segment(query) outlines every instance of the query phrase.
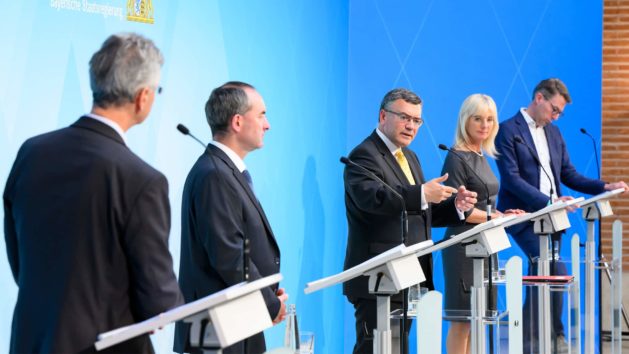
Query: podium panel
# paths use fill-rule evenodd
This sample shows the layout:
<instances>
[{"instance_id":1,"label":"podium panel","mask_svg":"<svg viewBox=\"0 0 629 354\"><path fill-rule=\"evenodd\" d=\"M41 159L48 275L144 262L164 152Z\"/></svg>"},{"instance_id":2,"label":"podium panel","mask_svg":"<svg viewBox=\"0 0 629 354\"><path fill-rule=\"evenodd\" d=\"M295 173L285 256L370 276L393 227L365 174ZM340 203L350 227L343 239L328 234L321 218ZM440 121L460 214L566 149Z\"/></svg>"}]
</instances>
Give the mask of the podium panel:
<instances>
[{"instance_id":1,"label":"podium panel","mask_svg":"<svg viewBox=\"0 0 629 354\"><path fill-rule=\"evenodd\" d=\"M215 307L209 310L209 315L214 327L217 338L222 348L231 345L265 330L273 325L268 312L262 294L258 291L241 297L238 301L229 302Z\"/></svg>"}]
</instances>

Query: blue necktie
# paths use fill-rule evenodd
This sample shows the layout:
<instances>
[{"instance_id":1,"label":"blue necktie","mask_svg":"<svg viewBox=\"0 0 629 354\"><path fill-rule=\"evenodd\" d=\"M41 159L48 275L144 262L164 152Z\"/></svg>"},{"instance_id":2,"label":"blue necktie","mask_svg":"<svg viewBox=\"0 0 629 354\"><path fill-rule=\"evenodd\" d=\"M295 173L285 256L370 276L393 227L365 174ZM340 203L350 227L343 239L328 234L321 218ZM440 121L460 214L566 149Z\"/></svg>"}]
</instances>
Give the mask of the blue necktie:
<instances>
[{"instance_id":1,"label":"blue necktie","mask_svg":"<svg viewBox=\"0 0 629 354\"><path fill-rule=\"evenodd\" d=\"M250 174L248 170L244 169L242 172L243 177L245 178L251 190L255 195L255 191L253 185L252 179Z\"/></svg>"}]
</instances>

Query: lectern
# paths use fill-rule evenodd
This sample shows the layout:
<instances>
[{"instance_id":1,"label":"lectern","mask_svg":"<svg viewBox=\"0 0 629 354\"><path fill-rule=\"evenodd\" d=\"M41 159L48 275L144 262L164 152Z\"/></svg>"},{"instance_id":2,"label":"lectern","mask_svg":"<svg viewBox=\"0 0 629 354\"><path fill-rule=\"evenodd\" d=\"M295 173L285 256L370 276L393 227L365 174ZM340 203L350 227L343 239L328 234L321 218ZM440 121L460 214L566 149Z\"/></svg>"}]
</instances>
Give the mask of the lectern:
<instances>
[{"instance_id":1,"label":"lectern","mask_svg":"<svg viewBox=\"0 0 629 354\"><path fill-rule=\"evenodd\" d=\"M406 288L426 280L415 252L433 245L432 241L428 240L414 245L410 248L402 244L338 274L317 280L306 284L305 293L309 294L328 287L345 282L360 276L369 276L369 293L376 295L377 309L377 327L374 331L374 354L391 354L392 346L390 322L390 296Z\"/></svg>"},{"instance_id":2,"label":"lectern","mask_svg":"<svg viewBox=\"0 0 629 354\"><path fill-rule=\"evenodd\" d=\"M540 255L538 259L538 275L542 276L546 276L550 275L550 266L549 262L551 253L550 244L551 234L562 231L570 227L570 223L567 215L566 208L576 205L585 199L581 197L567 201L559 201L535 212L525 215L520 221L528 219L534 222L534 233L539 236L540 248ZM541 353L551 353L551 325L550 290L547 285L540 285L538 291L538 311L539 349ZM505 227L513 226L513 222L505 224Z\"/></svg>"},{"instance_id":3,"label":"lectern","mask_svg":"<svg viewBox=\"0 0 629 354\"><path fill-rule=\"evenodd\" d=\"M475 282L475 288L473 297L474 319L478 319L473 334L477 336L475 353L483 353L482 349L485 343L482 327L483 316L485 311L483 287L483 258L511 246L502 224L515 218L507 217L480 224L465 232L435 244L431 240L409 246L400 245L371 259L345 271L332 276L308 283L305 290L306 294L365 275L369 277L369 292L377 296L377 328L374 332L374 353L385 354L391 353L390 306L390 296L408 287L426 280L417 258L462 242L468 242L466 253L472 257L481 257L480 262L474 262Z\"/></svg>"},{"instance_id":4,"label":"lectern","mask_svg":"<svg viewBox=\"0 0 629 354\"><path fill-rule=\"evenodd\" d=\"M247 338L272 326L272 322L262 295L260 289L281 282L282 276L278 273L247 283L240 283L198 300L181 306L163 313L139 323L119 328L99 335L94 347L99 351L140 335L153 332L169 324L180 320L191 323L190 338L190 346L200 348L204 353L220 354L223 348Z\"/></svg>"},{"instance_id":5,"label":"lectern","mask_svg":"<svg viewBox=\"0 0 629 354\"><path fill-rule=\"evenodd\" d=\"M465 245L466 249L466 256L473 259L473 284L471 292L471 340L472 338L471 349L473 354L484 354L486 341L485 337L484 318L486 310L486 304L484 288L484 260L493 254L510 247L510 243L506 234L503 224L517 218L515 216L503 217L505 218L496 219L477 225L471 229L424 249L419 249L414 253L418 256L422 256L460 243ZM412 250L414 246L408 248Z\"/></svg>"},{"instance_id":6,"label":"lectern","mask_svg":"<svg viewBox=\"0 0 629 354\"><path fill-rule=\"evenodd\" d=\"M611 191L605 192L587 199L580 203L582 211L582 215L587 224L587 239L585 243L585 312L584 316L585 338L585 352L594 353L594 339L595 331L594 329L595 291L594 285L595 281L595 242L594 238L595 230L595 222L600 220L605 217L613 215L613 213L609 199L618 195L625 190L621 188Z\"/></svg>"}]
</instances>

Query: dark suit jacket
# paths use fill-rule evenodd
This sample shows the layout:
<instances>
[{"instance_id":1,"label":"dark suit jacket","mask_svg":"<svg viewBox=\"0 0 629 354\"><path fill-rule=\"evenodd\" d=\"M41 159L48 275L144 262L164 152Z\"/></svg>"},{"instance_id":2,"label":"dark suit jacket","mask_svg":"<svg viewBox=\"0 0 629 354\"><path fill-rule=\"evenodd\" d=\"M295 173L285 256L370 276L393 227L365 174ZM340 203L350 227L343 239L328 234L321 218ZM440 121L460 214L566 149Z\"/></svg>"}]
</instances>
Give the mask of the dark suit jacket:
<instances>
[{"instance_id":1,"label":"dark suit jacket","mask_svg":"<svg viewBox=\"0 0 629 354\"><path fill-rule=\"evenodd\" d=\"M520 111L515 116L501 123L495 143L499 155L496 162L499 170L501 179L498 200L498 209L503 210L516 208L531 212L537 211L547 205L549 197L540 192L540 178L547 178L545 174L540 175L540 168L528 148L514 141L515 136L519 136L532 150L536 151L532 136L525 120ZM565 142L557 126L549 123L544 129L549 148L551 167L557 194L561 196L561 183L576 191L589 194L597 194L604 191L604 182L602 181L588 178L578 173L570 161ZM527 223L514 226L509 231L516 234L529 225Z\"/></svg>"},{"instance_id":2,"label":"dark suit jacket","mask_svg":"<svg viewBox=\"0 0 629 354\"><path fill-rule=\"evenodd\" d=\"M182 233L181 258L179 280L186 302L190 302L216 292L243 281L243 244L245 235L249 240L250 248L250 281L278 273L280 268L280 252L269 223L262 208L243 175L224 152L215 146L210 144L191 169L185 183L182 204ZM174 348L176 352L190 351L189 344L189 324L177 323L176 327ZM275 294L278 285L262 289L262 293L272 320L278 313L281 305ZM260 333L247 340L249 353L260 353L265 351L264 333ZM222 352L226 353L242 353L243 349L241 341Z\"/></svg>"},{"instance_id":3,"label":"dark suit jacket","mask_svg":"<svg viewBox=\"0 0 629 354\"><path fill-rule=\"evenodd\" d=\"M174 307L183 301L178 288L168 247L170 216L167 181L163 175L144 162L127 148L122 139L111 127L91 118L83 117L69 127L28 139L21 147L8 179L4 194L5 234L9 263L19 290L13 319L10 351L17 353L72 353L94 350L92 346L99 333L144 320ZM127 352L153 352L148 336L143 336L112 349Z\"/></svg>"},{"instance_id":4,"label":"dark suit jacket","mask_svg":"<svg viewBox=\"0 0 629 354\"><path fill-rule=\"evenodd\" d=\"M347 166L344 175L346 212L348 223L348 241L344 269L348 269L400 244L402 239L400 215L402 210L402 202L389 190L356 167ZM380 137L375 131L350 153L349 158L373 172L385 182L394 188L403 196L408 213L409 228L406 245L411 245L431 238L431 224L461 224L452 198L439 204L430 204L427 210L421 211L421 184L426 182L417 156L408 148L402 149L409 163L416 185L411 186L396 160ZM343 293L350 298L376 298L368 293L368 277L362 276L343 284ZM432 263L430 257L421 257L422 268L427 278L426 286L433 288L432 279Z\"/></svg>"}]
</instances>

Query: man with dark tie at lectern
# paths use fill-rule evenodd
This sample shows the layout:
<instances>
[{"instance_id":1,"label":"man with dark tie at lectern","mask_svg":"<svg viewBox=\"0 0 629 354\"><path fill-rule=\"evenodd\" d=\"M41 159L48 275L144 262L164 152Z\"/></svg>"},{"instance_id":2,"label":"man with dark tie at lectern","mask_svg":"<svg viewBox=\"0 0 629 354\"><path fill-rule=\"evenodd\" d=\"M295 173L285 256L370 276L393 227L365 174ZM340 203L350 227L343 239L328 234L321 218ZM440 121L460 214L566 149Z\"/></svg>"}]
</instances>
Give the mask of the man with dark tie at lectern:
<instances>
[{"instance_id":1,"label":"man with dark tie at lectern","mask_svg":"<svg viewBox=\"0 0 629 354\"><path fill-rule=\"evenodd\" d=\"M213 140L191 169L185 182L182 204L182 241L179 280L186 302L190 302L244 281L247 273L249 281L277 273L280 269L280 251L267 218L256 196L251 177L245 166L244 159L247 154L262 147L264 134L270 127L266 117L266 109L262 97L251 85L240 82L228 82L212 91L205 108L207 120L213 134ZM261 291L274 324L281 322L286 314L285 302L288 296L276 284ZM263 332L224 349L222 353L263 353L266 347ZM176 324L174 350L179 353L194 351L189 344L189 325L181 322Z\"/></svg>"},{"instance_id":2,"label":"man with dark tie at lectern","mask_svg":"<svg viewBox=\"0 0 629 354\"><path fill-rule=\"evenodd\" d=\"M8 259L19 290L12 325L10 353L78 353L95 352L94 344L98 334L148 319L183 303L174 273L172 259L168 249L170 218L167 181L165 177L130 151L126 144L126 130L146 119L159 92L160 70L164 58L152 41L135 34L111 35L92 57L89 64L90 81L93 94L93 109L69 127L31 138L22 145L8 179L4 195L5 231ZM106 352L153 353L149 335L143 335L110 348Z\"/></svg>"},{"instance_id":3,"label":"man with dark tie at lectern","mask_svg":"<svg viewBox=\"0 0 629 354\"><path fill-rule=\"evenodd\" d=\"M406 244L411 245L431 238L431 224L445 225L462 223L464 212L470 210L476 202L476 192L468 191L462 186L457 189L440 184L447 179L447 174L426 182L417 156L408 148L422 123L422 101L416 94L406 89L398 88L387 93L381 102L377 129L353 150L349 156L350 163L346 166L344 175L346 213L348 221L348 241L344 268L348 269L402 243L401 215L405 204L408 214L408 233ZM356 329L356 342L353 353L373 353L373 330L377 324L376 298L368 292L368 277L358 277L344 284L343 293L355 307ZM427 279L424 285L432 289L432 258L428 256L419 259ZM391 309L399 309L402 305L401 294L391 297ZM380 182L361 169L365 168L398 192L404 201ZM395 336L400 331L393 331ZM406 325L407 333L410 325Z\"/></svg>"},{"instance_id":4,"label":"man with dark tie at lectern","mask_svg":"<svg viewBox=\"0 0 629 354\"><path fill-rule=\"evenodd\" d=\"M587 194L598 194L605 191L623 188L629 190L625 182L610 183L588 178L578 173L570 161L565 142L558 127L551 123L563 115L565 106L572 101L566 85L560 79L552 78L541 81L535 88L532 99L527 108L521 108L516 115L500 124L500 129L496 138L497 162L501 180L498 198L498 209L521 209L531 213L543 208L551 201L573 199L568 196L562 196L561 187L562 183L572 189ZM512 227L507 230L525 254L532 260L540 255L539 238L533 231L533 223L523 223ZM557 343L557 352L567 352L568 348L564 337L564 329L561 321L562 305L562 295L556 292L552 297L552 325L553 343ZM532 319L533 324L524 323L524 347L526 352L537 346L537 309L532 308L532 299L528 295L525 302L523 320ZM550 272L555 275L564 275L568 272L563 262L552 262L556 265ZM529 269L529 274L536 274L536 268L534 263ZM553 235L553 243L560 244L559 239L560 235Z\"/></svg>"}]
</instances>

